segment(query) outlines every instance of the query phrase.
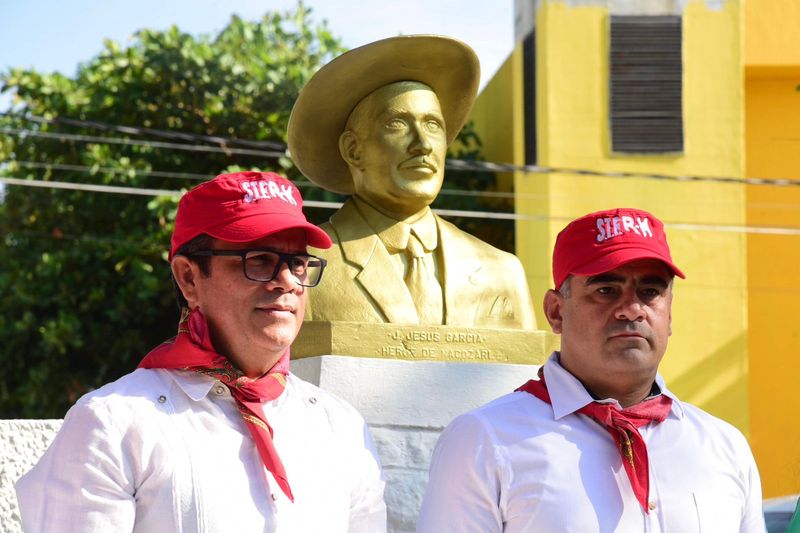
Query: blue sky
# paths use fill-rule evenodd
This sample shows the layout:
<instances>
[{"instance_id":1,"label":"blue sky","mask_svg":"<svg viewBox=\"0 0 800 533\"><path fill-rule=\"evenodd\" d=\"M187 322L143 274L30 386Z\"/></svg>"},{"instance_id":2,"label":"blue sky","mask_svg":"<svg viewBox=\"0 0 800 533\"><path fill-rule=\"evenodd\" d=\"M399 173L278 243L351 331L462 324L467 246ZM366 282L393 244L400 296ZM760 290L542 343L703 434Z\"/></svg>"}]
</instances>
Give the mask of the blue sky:
<instances>
[{"instance_id":1,"label":"blue sky","mask_svg":"<svg viewBox=\"0 0 800 533\"><path fill-rule=\"evenodd\" d=\"M31 67L44 72L57 70L68 75L73 75L79 62L88 60L101 50L103 39L108 38L125 44L133 33L141 28L163 29L173 24L190 33L214 33L224 27L233 12L247 19L257 19L266 11L287 9L296 6L295 0L141 0L133 1L107 0L0 0L3 23L0 33L0 70L4 71L11 67ZM382 38L400 34L431 33L453 36L466 42L476 50L481 61L483 82L487 82L513 49L513 0L306 0L305 4L312 8L314 20L327 19L332 32L343 40L344 45L351 48ZM0 95L0 108L7 108L9 99Z\"/></svg>"}]
</instances>

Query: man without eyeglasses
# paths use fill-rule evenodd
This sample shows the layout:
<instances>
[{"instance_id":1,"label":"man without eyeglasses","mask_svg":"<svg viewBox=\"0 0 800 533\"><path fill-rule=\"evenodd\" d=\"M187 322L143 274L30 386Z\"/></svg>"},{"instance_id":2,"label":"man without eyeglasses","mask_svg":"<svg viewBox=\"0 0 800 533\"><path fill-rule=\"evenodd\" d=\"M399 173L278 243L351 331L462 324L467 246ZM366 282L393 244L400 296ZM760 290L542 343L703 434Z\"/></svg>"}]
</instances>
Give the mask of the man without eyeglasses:
<instances>
[{"instance_id":1,"label":"man without eyeglasses","mask_svg":"<svg viewBox=\"0 0 800 533\"><path fill-rule=\"evenodd\" d=\"M307 245L325 249L332 244L327 234L304 219L299 191L287 180L273 173L244 172L219 176L187 192L179 204L170 252L171 268L182 313L177 335L149 352L136 371L81 398L67 414L59 434L37 465L16 484L25 532L131 531L136 532L373 532L386 530L383 482L376 453L363 419L346 403L289 373L289 349L302 324L308 292L321 281L326 261L307 253Z\"/></svg>"},{"instance_id":2,"label":"man without eyeglasses","mask_svg":"<svg viewBox=\"0 0 800 533\"><path fill-rule=\"evenodd\" d=\"M444 431L437 444L430 469L430 478L418 525L418 532L630 532L764 532L760 480L750 449L742 434L730 425L679 399L667 388L658 371L670 334L674 276L685 277L672 260L661 221L643 210L622 208L592 213L570 223L557 237L553 257L554 287L544 297L544 313L553 331L561 335L561 346L539 370L538 380L531 380L513 392L456 419Z\"/></svg>"}]
</instances>

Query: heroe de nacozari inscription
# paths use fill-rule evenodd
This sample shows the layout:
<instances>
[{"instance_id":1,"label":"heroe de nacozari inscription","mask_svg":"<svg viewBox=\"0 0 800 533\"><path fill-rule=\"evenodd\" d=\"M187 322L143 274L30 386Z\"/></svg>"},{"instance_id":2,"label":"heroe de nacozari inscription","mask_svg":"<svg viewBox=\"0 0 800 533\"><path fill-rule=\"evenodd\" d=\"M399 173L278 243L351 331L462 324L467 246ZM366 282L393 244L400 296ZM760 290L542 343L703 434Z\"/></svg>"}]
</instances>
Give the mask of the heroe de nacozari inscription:
<instances>
[{"instance_id":1,"label":"heroe de nacozari inscription","mask_svg":"<svg viewBox=\"0 0 800 533\"><path fill-rule=\"evenodd\" d=\"M498 354L487 346L485 336L479 333L459 331L443 332L422 331L416 330L406 331L394 330L387 334L389 342L376 349L376 357L385 357L415 359L434 359L484 361L507 361L507 357Z\"/></svg>"},{"instance_id":2,"label":"heroe de nacozari inscription","mask_svg":"<svg viewBox=\"0 0 800 533\"><path fill-rule=\"evenodd\" d=\"M378 41L342 54L318 71L305 86L294 105L288 127L288 143L292 158L305 177L331 191L352 195L323 227L335 243L330 250L312 250L329 261L323 282L310 293L306 321L408 324L534 330L535 320L525 273L518 259L464 232L432 212L429 206L441 190L447 149L467 119L475 99L479 82L479 62L473 50L461 41L439 36L404 36ZM452 344L453 357L492 359L492 351L459 336L438 341ZM380 351L403 351L401 358L417 355L394 342Z\"/></svg>"}]
</instances>

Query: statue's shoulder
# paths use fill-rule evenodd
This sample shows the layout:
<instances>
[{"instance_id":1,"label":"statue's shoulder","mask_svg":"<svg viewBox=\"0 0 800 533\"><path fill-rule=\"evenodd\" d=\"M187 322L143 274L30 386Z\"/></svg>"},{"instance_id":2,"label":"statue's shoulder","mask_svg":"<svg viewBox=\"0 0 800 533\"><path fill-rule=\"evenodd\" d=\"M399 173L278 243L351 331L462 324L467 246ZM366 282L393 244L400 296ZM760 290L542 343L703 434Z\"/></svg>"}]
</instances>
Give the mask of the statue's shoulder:
<instances>
[{"instance_id":1,"label":"statue's shoulder","mask_svg":"<svg viewBox=\"0 0 800 533\"><path fill-rule=\"evenodd\" d=\"M437 215L436 216L442 240L447 244L443 245L452 249L458 247L469 253L474 254L476 258L484 258L489 257L495 260L501 260L515 263L519 263L518 259L514 254L501 250L465 231Z\"/></svg>"},{"instance_id":2,"label":"statue's shoulder","mask_svg":"<svg viewBox=\"0 0 800 533\"><path fill-rule=\"evenodd\" d=\"M321 226L333 238L332 231L340 235L356 230L359 230L367 225L365 220L356 207L353 200L349 199L330 217L329 221Z\"/></svg>"},{"instance_id":3,"label":"statue's shoulder","mask_svg":"<svg viewBox=\"0 0 800 533\"><path fill-rule=\"evenodd\" d=\"M343 255L354 256L350 259L362 257L365 250L371 250L374 246L374 242L377 238L351 200L347 200L340 209L335 212L328 221L319 226L329 235L333 243L331 248L327 250L319 250L315 249L313 253L322 257L330 258L335 255Z\"/></svg>"}]
</instances>

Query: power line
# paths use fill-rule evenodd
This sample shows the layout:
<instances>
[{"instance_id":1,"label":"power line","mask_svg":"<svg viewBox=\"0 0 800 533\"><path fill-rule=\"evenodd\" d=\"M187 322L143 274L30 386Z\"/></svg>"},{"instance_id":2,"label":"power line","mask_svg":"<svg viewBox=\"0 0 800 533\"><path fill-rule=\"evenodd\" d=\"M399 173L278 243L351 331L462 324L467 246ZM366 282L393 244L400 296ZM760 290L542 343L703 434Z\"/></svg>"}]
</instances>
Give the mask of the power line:
<instances>
[{"instance_id":1,"label":"power line","mask_svg":"<svg viewBox=\"0 0 800 533\"><path fill-rule=\"evenodd\" d=\"M478 161L447 159L448 167L454 170L464 170L502 172L520 172L528 174L536 174L555 173L616 178L641 178L657 180L692 182L712 182L737 184L784 186L800 186L800 180L757 178L742 178L718 176L683 175L674 175L621 171L615 172L555 167L545 167L533 165L516 165L505 163L498 163Z\"/></svg>"},{"instance_id":2,"label":"power line","mask_svg":"<svg viewBox=\"0 0 800 533\"><path fill-rule=\"evenodd\" d=\"M21 179L4 177L0 177L0 182L10 185L83 191L152 196L167 196L178 197L184 194L184 191L103 185L85 184L70 182L65 182ZM477 211L433 210L436 212L445 215L475 218L498 219L512 219L519 216L508 213L496 213ZM337 209L342 206L343 202L320 201L312 200L304 200L302 204L306 207Z\"/></svg>"},{"instance_id":3,"label":"power line","mask_svg":"<svg viewBox=\"0 0 800 533\"><path fill-rule=\"evenodd\" d=\"M95 192L116 193L147 196L181 196L184 192L170 190L101 185L51 181L18 179L16 178L0 177L0 183L11 185L44 188L73 190Z\"/></svg>"},{"instance_id":4,"label":"power line","mask_svg":"<svg viewBox=\"0 0 800 533\"><path fill-rule=\"evenodd\" d=\"M38 169L72 171L92 174L99 173L128 174L131 170L137 175L180 179L207 180L213 178L213 175L146 170L133 168L123 169L108 167L93 167L85 165L79 165L55 163L47 163L28 161L12 160L7 163L26 168L34 168ZM525 194L517 195L511 192L475 191L452 189L441 189L439 194L449 196L486 197L512 199L516 197L543 197L543 195L535 194ZM321 186L309 181L293 181L294 185L300 188L315 188L324 190Z\"/></svg>"},{"instance_id":5,"label":"power line","mask_svg":"<svg viewBox=\"0 0 800 533\"><path fill-rule=\"evenodd\" d=\"M742 178L727 176L679 175L624 171L601 171L589 169L581 169L532 165L522 165L470 160L446 159L446 168L457 172L470 171L503 172L520 172L526 174L561 174L582 175L613 178L631 178L686 182L714 182L718 183L778 186L800 186L800 180L777 178ZM170 149L211 152L219 152L227 154L255 155L271 158L280 158L288 154L284 151L255 150L149 141L61 133L41 132L35 130L12 128L0 128L0 132L23 137L27 136L100 143L138 145Z\"/></svg>"},{"instance_id":6,"label":"power line","mask_svg":"<svg viewBox=\"0 0 800 533\"><path fill-rule=\"evenodd\" d=\"M190 151L223 153L227 155L237 154L242 155L255 155L272 158L278 158L286 156L285 152L270 151L236 148L230 148L211 146L161 142L132 139L125 139L113 137L105 137L76 134L47 132L25 129L0 127L0 132L21 137L34 137L82 142L93 142L103 144L110 144L129 145Z\"/></svg>"},{"instance_id":7,"label":"power line","mask_svg":"<svg viewBox=\"0 0 800 533\"><path fill-rule=\"evenodd\" d=\"M84 120L62 117L49 118L28 114L22 115L6 112L0 112L0 116L6 116L40 124L61 124L70 126L83 127L104 131L111 131L135 135L147 135L155 137L188 141L200 141L212 143L222 146L239 145L253 148L268 149L282 151L286 150L285 144L273 141L258 141L225 137L186 133L172 130L167 130L110 124L104 122Z\"/></svg>"},{"instance_id":8,"label":"power line","mask_svg":"<svg viewBox=\"0 0 800 533\"><path fill-rule=\"evenodd\" d=\"M81 165L12 160L9 164L25 168L79 172L91 174L101 173L114 174L127 174L133 171L136 176L173 178L178 179L186 179L202 181L210 179L214 175L135 169L124 169L109 167L96 167ZM486 191L476 191L442 188L438 196L499 198L516 199L545 199L553 196L541 193L525 193ZM746 205L751 208L765 208L773 210L786 209L795 211L800 210L800 205L793 204L761 203L755 203L747 201ZM311 188L323 190L319 185L309 181L292 181L298 188L303 189ZM569 198L578 198L575 194L570 194ZM719 202L714 202L714 205L719 205Z\"/></svg>"},{"instance_id":9,"label":"power line","mask_svg":"<svg viewBox=\"0 0 800 533\"><path fill-rule=\"evenodd\" d=\"M155 177L182 179L203 180L213 179L213 175L190 173L159 171L153 171L133 168L123 169L108 167L92 167L84 165L80 165L53 163L44 163L28 161L20 161L14 160L9 163L25 168L33 168L51 170L73 171L93 174L102 173L127 174L132 171L137 175Z\"/></svg>"},{"instance_id":10,"label":"power line","mask_svg":"<svg viewBox=\"0 0 800 533\"><path fill-rule=\"evenodd\" d=\"M127 174L133 171L136 176L173 178L177 179L208 180L214 176L204 174L155 171L132 168L124 169L109 167L96 167L81 165L12 160L9 164L25 168L78 172L90 174L102 173L113 174ZM548 195L540 193L525 193L482 191L474 191L454 189L441 189L439 196L504 198L513 199L546 199ZM800 205L789 204L785 205L770 203L753 203L747 202L747 207L760 207L772 209L783 209L800 210ZM292 181L298 188L303 189L311 188L325 190L311 181ZM570 198L578 198L575 194L570 194ZM720 205L717 201L714 205Z\"/></svg>"},{"instance_id":11,"label":"power line","mask_svg":"<svg viewBox=\"0 0 800 533\"><path fill-rule=\"evenodd\" d=\"M182 195L183 191L114 186L84 184L0 177L0 183L5 183L10 185L77 190L83 191L127 194L151 196L167 196L178 197ZM701 224L674 222L665 222L666 227L680 230L782 235L800 235L800 228L764 226L751 226L731 224ZM537 215L459 210L433 209L434 212L442 216L451 216L469 218L504 220L551 221L572 221L571 217L557 217L546 215ZM302 203L306 207L337 209L342 206L343 202L334 202L309 200Z\"/></svg>"}]
</instances>

